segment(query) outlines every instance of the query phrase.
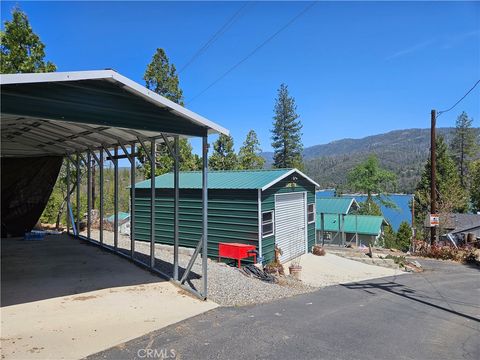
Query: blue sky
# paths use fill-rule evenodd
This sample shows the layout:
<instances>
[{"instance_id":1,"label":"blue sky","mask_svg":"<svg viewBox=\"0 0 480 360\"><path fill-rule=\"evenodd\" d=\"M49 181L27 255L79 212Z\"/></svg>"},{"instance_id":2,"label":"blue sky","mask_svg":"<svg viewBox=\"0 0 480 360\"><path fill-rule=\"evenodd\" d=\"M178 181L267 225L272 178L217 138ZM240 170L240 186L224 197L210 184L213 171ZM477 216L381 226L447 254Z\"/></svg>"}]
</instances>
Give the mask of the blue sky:
<instances>
[{"instance_id":1,"label":"blue sky","mask_svg":"<svg viewBox=\"0 0 480 360\"><path fill-rule=\"evenodd\" d=\"M270 150L270 137L274 100L279 85L285 81L296 100L300 117L303 123L303 142L306 147L347 137L358 138L395 129L429 126L430 110L448 108L480 78L480 2L474 2L319 2L238 67L200 96L196 96L264 41L286 24L309 4L305 2L261 2L245 5L236 21L199 57L179 76L188 108L230 129L238 148L251 128L257 132L264 150ZM235 2L21 2L1 2L2 22L10 17L10 9L17 3L28 14L33 28L46 45L47 58L55 63L60 71L86 70L111 68L143 84L143 73L157 47L164 48L171 61L180 69L245 3ZM456 116L463 110L473 117L475 126L480 126L480 85L455 110L439 117L438 126L454 126Z\"/></svg>"}]
</instances>

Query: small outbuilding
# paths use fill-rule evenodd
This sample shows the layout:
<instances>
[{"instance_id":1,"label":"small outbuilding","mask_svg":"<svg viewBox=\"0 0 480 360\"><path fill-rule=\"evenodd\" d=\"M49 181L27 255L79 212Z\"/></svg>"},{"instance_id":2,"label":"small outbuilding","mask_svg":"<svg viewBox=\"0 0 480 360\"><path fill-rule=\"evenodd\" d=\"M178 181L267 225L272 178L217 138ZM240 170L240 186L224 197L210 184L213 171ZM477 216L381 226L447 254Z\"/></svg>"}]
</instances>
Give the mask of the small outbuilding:
<instances>
[{"instance_id":1,"label":"small outbuilding","mask_svg":"<svg viewBox=\"0 0 480 360\"><path fill-rule=\"evenodd\" d=\"M218 258L218 244L222 242L254 245L262 258L268 263L274 258L274 248L276 244L282 251L281 261L287 261L310 251L315 242L315 190L319 185L297 169L274 169L268 170L210 171L208 175L208 257ZM198 171L180 172L179 181L179 246L195 248L202 234L202 218L201 195L202 174ZM174 175L170 173L156 177L155 182L156 205L155 239L157 243L172 244L174 228L173 208L174 204ZM136 240L148 241L150 232L150 208L149 204L151 180L136 183L134 193L136 206L134 219Z\"/></svg>"},{"instance_id":2,"label":"small outbuilding","mask_svg":"<svg viewBox=\"0 0 480 360\"><path fill-rule=\"evenodd\" d=\"M340 224L338 216L331 214L326 214L323 216L324 222L322 227L322 220L319 214L317 214L317 226L316 226L319 238L323 229L326 239L331 243L341 243L338 239L340 236L340 230L343 226L343 231L345 234L345 244L353 243L358 246L362 244L367 246L369 243L378 244L378 241L383 233L384 226L388 225L387 221L382 216L364 215L344 215Z\"/></svg>"}]
</instances>

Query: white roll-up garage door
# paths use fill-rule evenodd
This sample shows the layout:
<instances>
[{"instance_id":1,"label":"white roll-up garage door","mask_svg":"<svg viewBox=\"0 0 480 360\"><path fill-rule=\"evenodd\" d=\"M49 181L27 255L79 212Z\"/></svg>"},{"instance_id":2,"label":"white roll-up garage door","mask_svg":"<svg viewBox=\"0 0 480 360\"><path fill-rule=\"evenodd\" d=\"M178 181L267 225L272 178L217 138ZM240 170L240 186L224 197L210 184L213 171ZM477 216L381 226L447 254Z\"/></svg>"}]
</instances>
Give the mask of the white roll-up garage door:
<instances>
[{"instance_id":1,"label":"white roll-up garage door","mask_svg":"<svg viewBox=\"0 0 480 360\"><path fill-rule=\"evenodd\" d=\"M288 194L280 194L276 195L275 206L275 237L276 245L282 250L282 254L280 258L282 262L290 260L303 254L306 252L305 221L305 213L306 209L304 193L290 193Z\"/></svg>"}]
</instances>

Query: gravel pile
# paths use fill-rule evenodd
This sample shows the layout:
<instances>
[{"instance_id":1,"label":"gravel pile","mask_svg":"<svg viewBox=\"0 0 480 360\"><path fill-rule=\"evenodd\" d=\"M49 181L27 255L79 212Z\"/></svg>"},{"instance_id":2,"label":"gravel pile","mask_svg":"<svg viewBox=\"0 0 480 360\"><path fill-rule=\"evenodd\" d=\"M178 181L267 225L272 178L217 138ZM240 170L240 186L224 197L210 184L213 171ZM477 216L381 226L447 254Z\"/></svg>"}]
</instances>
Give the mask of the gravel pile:
<instances>
[{"instance_id":1,"label":"gravel pile","mask_svg":"<svg viewBox=\"0 0 480 360\"><path fill-rule=\"evenodd\" d=\"M208 298L222 306L237 306L261 303L313 291L317 288L305 284L288 276L279 278L279 283L269 283L244 275L239 269L208 259ZM173 274L173 254L172 249L159 244L155 246L156 268L168 274ZM199 255L186 282L195 289L203 290L201 259ZM142 241L136 241L135 246L137 258L149 264L150 244ZM181 276L191 257L183 253L179 253L179 276ZM130 237L119 234L118 248L130 251ZM113 244L113 233L104 231L104 242L110 245ZM98 239L98 230L92 230L91 238Z\"/></svg>"}]
</instances>

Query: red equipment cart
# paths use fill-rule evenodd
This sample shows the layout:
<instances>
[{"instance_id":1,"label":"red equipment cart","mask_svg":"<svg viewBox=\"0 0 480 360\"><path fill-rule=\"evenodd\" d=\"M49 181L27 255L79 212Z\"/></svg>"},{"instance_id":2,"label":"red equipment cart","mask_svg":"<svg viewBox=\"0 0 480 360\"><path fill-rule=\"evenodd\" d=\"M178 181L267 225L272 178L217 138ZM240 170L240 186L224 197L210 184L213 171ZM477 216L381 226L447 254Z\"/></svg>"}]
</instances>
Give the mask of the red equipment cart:
<instances>
[{"instance_id":1,"label":"red equipment cart","mask_svg":"<svg viewBox=\"0 0 480 360\"><path fill-rule=\"evenodd\" d=\"M238 260L238 268L242 267L241 266L241 259L244 259L253 256L254 260L254 263L256 263L256 248L254 245L250 245L239 243L219 243L219 262L223 258L227 258L234 259Z\"/></svg>"}]
</instances>

